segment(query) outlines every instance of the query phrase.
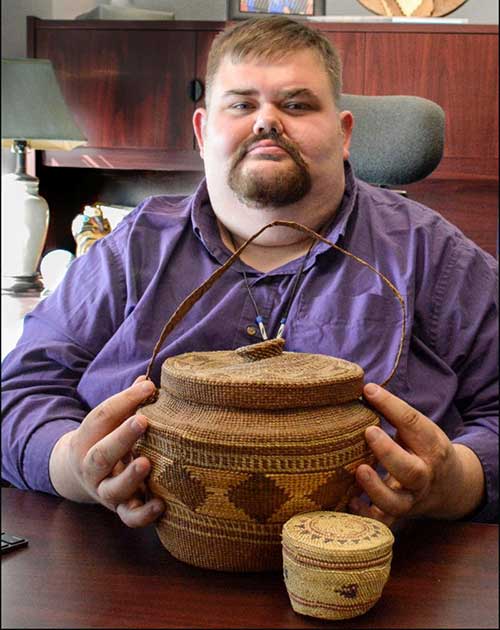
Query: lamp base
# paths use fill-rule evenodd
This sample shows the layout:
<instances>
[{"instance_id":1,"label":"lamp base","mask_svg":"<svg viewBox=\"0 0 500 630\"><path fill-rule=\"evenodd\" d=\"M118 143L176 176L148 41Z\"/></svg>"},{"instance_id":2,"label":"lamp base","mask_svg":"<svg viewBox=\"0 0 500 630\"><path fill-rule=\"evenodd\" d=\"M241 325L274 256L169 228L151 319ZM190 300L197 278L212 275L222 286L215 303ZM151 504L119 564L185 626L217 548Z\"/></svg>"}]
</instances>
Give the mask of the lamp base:
<instances>
[{"instance_id":1,"label":"lamp base","mask_svg":"<svg viewBox=\"0 0 500 630\"><path fill-rule=\"evenodd\" d=\"M26 295L35 296L39 295L44 288L40 273L29 276L2 276L1 281L1 290L2 294L6 294L18 296Z\"/></svg>"},{"instance_id":2,"label":"lamp base","mask_svg":"<svg viewBox=\"0 0 500 630\"><path fill-rule=\"evenodd\" d=\"M27 175L20 166L14 174L7 174L2 176L2 201L1 216L2 228L1 285L2 293L7 293L13 295L36 295L44 288L38 268L48 229L49 217L49 210L46 201L38 195L38 178Z\"/></svg>"}]
</instances>

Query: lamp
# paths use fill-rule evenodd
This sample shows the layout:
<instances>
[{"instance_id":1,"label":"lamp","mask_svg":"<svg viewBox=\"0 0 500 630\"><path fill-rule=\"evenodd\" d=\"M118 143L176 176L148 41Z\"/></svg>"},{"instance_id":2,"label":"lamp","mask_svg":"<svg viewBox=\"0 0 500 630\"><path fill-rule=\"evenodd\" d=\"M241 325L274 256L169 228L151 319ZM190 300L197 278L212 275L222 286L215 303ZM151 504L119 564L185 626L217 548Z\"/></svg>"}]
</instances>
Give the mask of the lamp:
<instances>
[{"instance_id":1,"label":"lamp","mask_svg":"<svg viewBox=\"0 0 500 630\"><path fill-rule=\"evenodd\" d=\"M85 143L86 139L76 125L62 95L52 64L49 60L21 58L17 59L2 59L1 94L1 124L2 146L9 146L16 155L16 168L15 173L2 176L2 293L26 293L39 292L43 287L38 268L48 229L49 209L45 200L38 195L39 179L26 173L26 149L37 149L70 150Z\"/></svg>"}]
</instances>

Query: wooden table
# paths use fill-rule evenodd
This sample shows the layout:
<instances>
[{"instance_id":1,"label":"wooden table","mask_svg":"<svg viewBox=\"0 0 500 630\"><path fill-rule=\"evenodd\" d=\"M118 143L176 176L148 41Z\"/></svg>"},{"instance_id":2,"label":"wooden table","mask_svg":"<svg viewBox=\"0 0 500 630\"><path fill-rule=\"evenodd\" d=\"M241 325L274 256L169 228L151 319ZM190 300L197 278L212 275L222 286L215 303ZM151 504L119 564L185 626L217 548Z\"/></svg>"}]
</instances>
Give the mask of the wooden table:
<instances>
[{"instance_id":1,"label":"wooden table","mask_svg":"<svg viewBox=\"0 0 500 630\"><path fill-rule=\"evenodd\" d=\"M197 569L175 560L162 548L153 527L133 530L122 525L117 516L99 506L76 504L47 495L4 488L2 492L2 530L29 538L29 546L2 556L2 627L7 628L172 628L476 628L498 628L498 525L420 521L410 521L397 531L391 575L380 600L372 610L354 620L330 622L299 616L291 610L281 573L234 574Z\"/></svg>"}]
</instances>

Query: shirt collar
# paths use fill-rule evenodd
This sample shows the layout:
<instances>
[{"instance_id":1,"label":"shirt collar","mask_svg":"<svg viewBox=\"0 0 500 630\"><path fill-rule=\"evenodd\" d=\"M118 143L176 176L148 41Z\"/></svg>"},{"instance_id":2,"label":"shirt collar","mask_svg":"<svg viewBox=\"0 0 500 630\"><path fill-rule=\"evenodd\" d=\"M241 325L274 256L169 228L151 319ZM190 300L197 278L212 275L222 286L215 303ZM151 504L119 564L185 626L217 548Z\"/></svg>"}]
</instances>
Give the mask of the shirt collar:
<instances>
[{"instance_id":1,"label":"shirt collar","mask_svg":"<svg viewBox=\"0 0 500 630\"><path fill-rule=\"evenodd\" d=\"M348 161L344 161L345 184L345 188L343 197L339 208L332 219L329 225L327 225L323 231L323 236L330 241L336 244L345 234L349 220L357 204L358 188L358 183L354 175L352 167ZM320 241L314 249L314 255L316 256L331 248L330 246Z\"/></svg>"},{"instance_id":2,"label":"shirt collar","mask_svg":"<svg viewBox=\"0 0 500 630\"><path fill-rule=\"evenodd\" d=\"M193 230L196 236L202 243L207 250L219 263L223 264L229 256L228 250L222 242L219 231L216 218L211 205L206 182L206 178L203 178L196 190L192 199L192 205L191 218Z\"/></svg>"},{"instance_id":3,"label":"shirt collar","mask_svg":"<svg viewBox=\"0 0 500 630\"><path fill-rule=\"evenodd\" d=\"M192 198L192 206L191 217L193 230L196 236L202 243L207 251L222 265L229 258L230 254L221 239L215 215L211 206L205 178L203 178L195 192ZM349 162L345 160L344 164L345 178L345 191L339 209L323 233L324 237L335 244L344 236L348 222L356 206L358 191L358 183L354 175L353 170ZM331 249L326 243L320 242L314 246L304 269L308 269L315 261L318 256ZM269 273L269 275L294 273L302 261L301 257ZM237 261L233 265L236 270L256 271Z\"/></svg>"}]
</instances>

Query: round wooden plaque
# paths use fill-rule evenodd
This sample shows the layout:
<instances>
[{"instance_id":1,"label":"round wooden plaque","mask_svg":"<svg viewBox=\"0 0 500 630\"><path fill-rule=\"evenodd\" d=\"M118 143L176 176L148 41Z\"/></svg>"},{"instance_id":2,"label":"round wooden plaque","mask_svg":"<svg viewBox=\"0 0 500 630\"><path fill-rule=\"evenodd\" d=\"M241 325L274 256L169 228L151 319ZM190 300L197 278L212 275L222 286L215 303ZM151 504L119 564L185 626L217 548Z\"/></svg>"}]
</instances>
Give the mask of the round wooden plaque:
<instances>
[{"instance_id":1,"label":"round wooden plaque","mask_svg":"<svg viewBox=\"0 0 500 630\"><path fill-rule=\"evenodd\" d=\"M457 9L460 5L464 4L466 0L419 0L381 0L357 0L365 7L378 15L387 16L435 17L439 17L447 14Z\"/></svg>"}]
</instances>

